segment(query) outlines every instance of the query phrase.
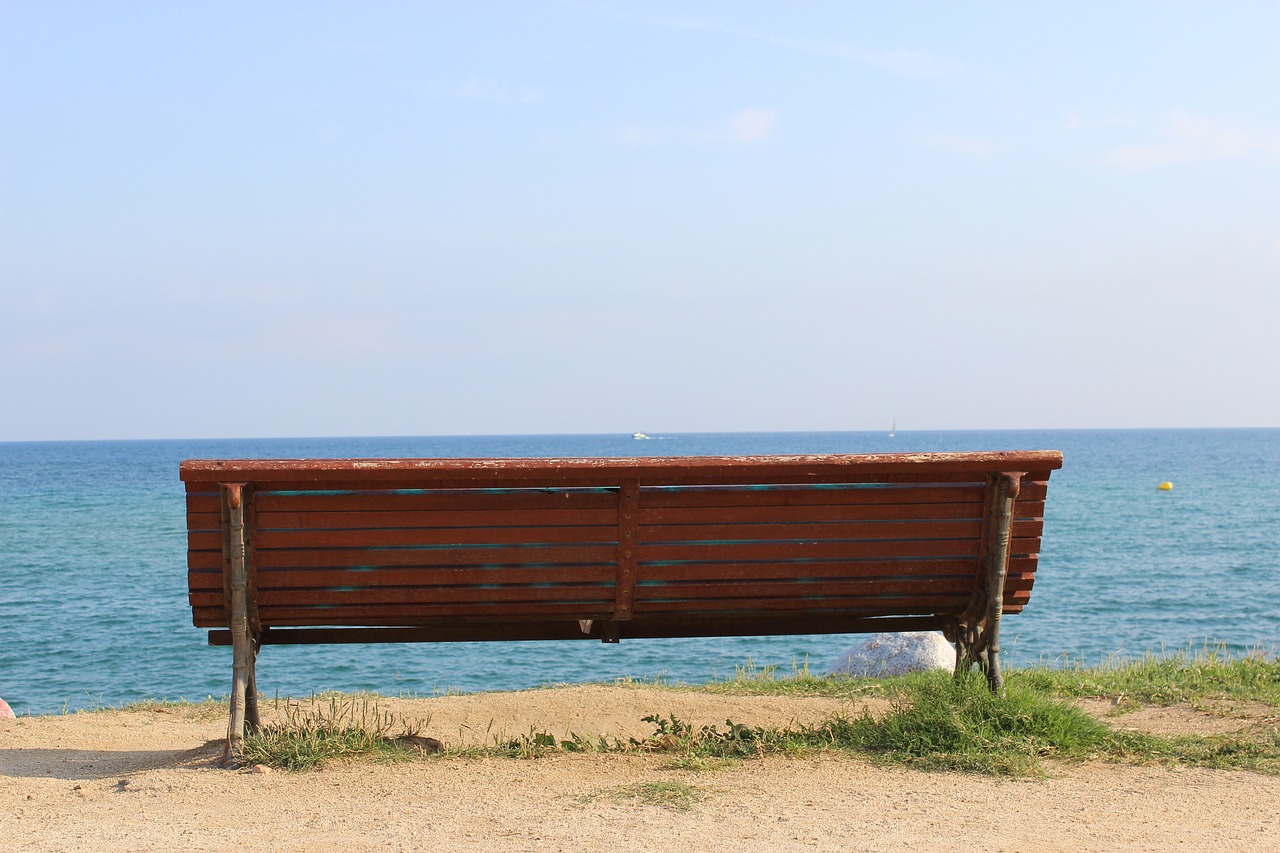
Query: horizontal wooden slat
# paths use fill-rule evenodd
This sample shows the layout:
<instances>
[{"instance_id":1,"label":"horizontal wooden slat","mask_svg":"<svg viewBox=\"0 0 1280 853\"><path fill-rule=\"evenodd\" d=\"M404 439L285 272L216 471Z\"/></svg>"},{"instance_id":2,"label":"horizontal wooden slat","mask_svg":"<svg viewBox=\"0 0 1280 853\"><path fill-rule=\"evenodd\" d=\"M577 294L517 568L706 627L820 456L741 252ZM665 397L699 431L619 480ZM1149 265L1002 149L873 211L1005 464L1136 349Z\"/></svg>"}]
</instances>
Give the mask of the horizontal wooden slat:
<instances>
[{"instance_id":1,"label":"horizontal wooden slat","mask_svg":"<svg viewBox=\"0 0 1280 853\"><path fill-rule=\"evenodd\" d=\"M642 545L687 542L760 541L822 541L908 539L957 539L978 538L981 526L980 519L956 520L876 521L840 523L745 524L679 525L641 526L638 539Z\"/></svg>"},{"instance_id":2,"label":"horizontal wooden slat","mask_svg":"<svg viewBox=\"0 0 1280 853\"><path fill-rule=\"evenodd\" d=\"M187 573L189 589L223 589L222 575L220 570L212 569L189 569Z\"/></svg>"},{"instance_id":3,"label":"horizontal wooden slat","mask_svg":"<svg viewBox=\"0 0 1280 853\"><path fill-rule=\"evenodd\" d=\"M316 605L344 606L377 604L404 605L415 603L439 604L454 603L479 603L483 604L553 602L592 602L602 605L612 602L614 595L613 586L561 584L551 587L518 585L415 587L330 588L259 589L257 599L260 611L265 608ZM192 593L192 605L217 608L221 599L220 593Z\"/></svg>"},{"instance_id":4,"label":"horizontal wooden slat","mask_svg":"<svg viewBox=\"0 0 1280 853\"><path fill-rule=\"evenodd\" d=\"M265 625L305 624L346 624L345 620L364 620L356 624L422 624L439 617L463 617L477 619L516 618L548 618L558 615L568 619L609 618L613 609L609 603L584 601L562 602L553 601L464 602L357 605L324 607L276 606L258 608Z\"/></svg>"},{"instance_id":5,"label":"horizontal wooden slat","mask_svg":"<svg viewBox=\"0 0 1280 853\"><path fill-rule=\"evenodd\" d=\"M832 611L868 615L893 615L935 613L959 613L967 603L968 592L951 595L941 594L866 596L820 598L814 599L780 597L746 598L725 597L668 601L636 601L635 612L638 617L653 613L700 612L711 613L805 611L817 612ZM1014 592L1010 597L1016 599L1024 593Z\"/></svg>"},{"instance_id":6,"label":"horizontal wooden slat","mask_svg":"<svg viewBox=\"0 0 1280 853\"><path fill-rule=\"evenodd\" d=\"M703 612L708 613L761 613L785 611L843 612L868 616L875 615L937 613L959 613L968 601L967 594L938 595L856 596L843 598L825 597L814 599L775 597L744 598L725 597L668 601L637 601L635 608L637 618L646 614Z\"/></svg>"},{"instance_id":7,"label":"horizontal wooden slat","mask_svg":"<svg viewBox=\"0 0 1280 853\"><path fill-rule=\"evenodd\" d=\"M942 503L981 504L984 491L982 484L966 483L954 486L920 485L885 486L880 484L836 485L821 487L720 487L642 490L641 507L647 511L709 507L724 507L885 506Z\"/></svg>"},{"instance_id":8,"label":"horizontal wooden slat","mask_svg":"<svg viewBox=\"0 0 1280 853\"><path fill-rule=\"evenodd\" d=\"M507 491L496 493L477 493L465 491L412 494L379 492L357 494L310 492L292 494L264 493L255 495L255 505L260 512L365 512L378 515L390 512L417 512L514 511L599 510L606 513L617 507L617 494L609 491L549 492L540 491ZM671 508L695 508L700 511L731 507L880 506L922 507L917 512L927 512L931 503L954 503L960 507L982 504L982 488L968 484L964 487L911 487L864 489L699 489L641 492L641 520L658 522L668 519ZM1047 483L1024 483L1018 498L1020 515L1024 507L1037 506L1042 513ZM187 495L187 511L220 514L216 493ZM329 526L324 520L312 519L306 523Z\"/></svg>"},{"instance_id":9,"label":"horizontal wooden slat","mask_svg":"<svg viewBox=\"0 0 1280 853\"><path fill-rule=\"evenodd\" d=\"M275 589L330 587L359 588L365 587L442 586L486 586L506 584L563 583L608 583L614 580L617 570L612 566L586 566L487 569L483 568L379 569L367 571L352 569L261 570L255 575L258 590ZM220 575L205 574L189 578L190 589L203 591L222 591Z\"/></svg>"},{"instance_id":10,"label":"horizontal wooden slat","mask_svg":"<svg viewBox=\"0 0 1280 853\"><path fill-rule=\"evenodd\" d=\"M885 520L981 518L983 505L980 500L962 503L940 502L916 504L833 504L757 505L724 507L696 505L681 507L641 507L638 516L641 525L763 522L767 523L863 520ZM1044 501L1018 501L1015 505L1015 516L1022 519L1043 516Z\"/></svg>"},{"instance_id":11,"label":"horizontal wooden slat","mask_svg":"<svg viewBox=\"0 0 1280 853\"><path fill-rule=\"evenodd\" d=\"M264 626L368 625L412 625L429 624L441 618L465 618L477 620L506 620L563 618L567 620L590 619L609 619L612 607L585 602L566 604L542 601L530 603L495 603L383 605L366 605L320 608L283 607L258 608ZM192 609L196 627L210 628L225 627L227 622L225 613L220 608L200 607Z\"/></svg>"},{"instance_id":12,"label":"horizontal wooden slat","mask_svg":"<svg viewBox=\"0 0 1280 853\"><path fill-rule=\"evenodd\" d=\"M462 489L450 492L396 493L383 488L360 494L326 494L310 488L291 495L268 492L255 496L260 511L364 511L493 509L503 507L514 509L560 508L569 509L608 509L616 506L616 494L611 491L526 489L485 493ZM765 506L854 504L865 505L888 505L910 503L945 503L981 501L981 485L969 485L940 487L924 485L853 489L728 489L642 490L642 509L682 506ZM209 491L186 494L188 512L219 512L216 483L198 484ZM1018 502L1044 502L1047 492L1047 482L1023 480Z\"/></svg>"},{"instance_id":13,"label":"horizontal wooden slat","mask_svg":"<svg viewBox=\"0 0 1280 853\"><path fill-rule=\"evenodd\" d=\"M448 476L414 476L407 472L366 472L361 475L351 472L334 476L332 472L306 479L279 480L271 478L251 480L259 490L290 492L339 488L357 492L374 492L387 489L496 490L515 489L533 491L549 488L570 489L616 489L623 480L639 479L644 488L724 486L775 487L870 483L881 485L957 485L982 483L989 472L979 466L949 470L938 468L929 471L908 468L898 472L879 472L872 466L839 466L812 470L779 468L776 472L756 472L727 469L719 472L670 469L601 472L557 471L549 476L538 476L532 471L451 472ZM207 492L214 482L196 482L197 491Z\"/></svg>"},{"instance_id":14,"label":"horizontal wooden slat","mask_svg":"<svg viewBox=\"0 0 1280 853\"><path fill-rule=\"evenodd\" d=\"M520 548L444 548L435 550L364 548L329 548L303 551L262 549L258 553L257 569L358 567L365 570L398 566L520 566L595 563L612 566L614 553L611 545L586 544L579 548L536 547ZM791 560L896 558L901 559L923 559L953 556L977 556L976 544L968 540L911 541L895 539L873 540L823 540L815 538L767 543L768 547L762 549L761 543L741 540L692 541L686 544L650 543L643 546L642 562L651 563L674 560L699 560L717 564L751 559L782 562ZM216 574L222 567L222 555L213 534L192 534L190 538L209 546L188 550L188 568ZM1038 536L1013 538L1010 551L1015 558L1035 554L1038 549ZM1027 533L1038 532L1042 525L1036 522L1023 528Z\"/></svg>"},{"instance_id":15,"label":"horizontal wooden slat","mask_svg":"<svg viewBox=\"0 0 1280 853\"><path fill-rule=\"evenodd\" d=\"M188 513L211 513L216 515L220 512L219 499L216 494L210 495L188 493L186 496L186 507Z\"/></svg>"},{"instance_id":16,"label":"horizontal wooden slat","mask_svg":"<svg viewBox=\"0 0 1280 853\"><path fill-rule=\"evenodd\" d=\"M856 597L902 596L952 594L965 595L973 588L972 579L959 577L912 577L883 580L850 579L814 581L786 580L747 582L670 583L658 586L640 586L636 593L637 601L670 601L717 598L725 600L739 598L801 598L811 601L819 599L850 599ZM1015 585L1014 590L1026 584L1022 582Z\"/></svg>"},{"instance_id":17,"label":"horizontal wooden slat","mask_svg":"<svg viewBox=\"0 0 1280 853\"><path fill-rule=\"evenodd\" d=\"M638 532L641 544L672 542L724 541L767 541L804 540L817 541L893 539L898 540L959 539L979 537L981 529L981 519L963 520L874 521L844 523L790 524L730 524L642 526ZM1039 536L1043 525L1038 520L1016 520L1013 525L1014 537Z\"/></svg>"},{"instance_id":18,"label":"horizontal wooden slat","mask_svg":"<svg viewBox=\"0 0 1280 853\"><path fill-rule=\"evenodd\" d=\"M730 581L756 579L865 578L911 577L916 576L961 577L972 583L977 571L976 559L954 559L943 558L914 561L887 560L771 563L767 562L719 563L699 563L641 566L638 573L639 585L665 581ZM1021 558L1010 562L1009 576L1035 571L1035 558Z\"/></svg>"},{"instance_id":19,"label":"horizontal wooden slat","mask_svg":"<svg viewBox=\"0 0 1280 853\"><path fill-rule=\"evenodd\" d=\"M209 531L191 530L188 534L188 551L207 552L212 552L222 547L222 531Z\"/></svg>"},{"instance_id":20,"label":"horizontal wooden slat","mask_svg":"<svg viewBox=\"0 0 1280 853\"><path fill-rule=\"evenodd\" d=\"M290 628L267 631L260 640L265 645L364 643L456 642L481 641L583 640L600 642L599 634L583 633L577 620L549 621L538 619L491 621L485 622L438 619L428 626L397 627ZM231 646L231 632L224 630L210 631L209 642L211 646Z\"/></svg>"},{"instance_id":21,"label":"horizontal wooden slat","mask_svg":"<svg viewBox=\"0 0 1280 853\"><path fill-rule=\"evenodd\" d=\"M638 557L641 566L656 562L742 562L754 560L776 562L792 560L839 560L976 556L977 540L958 539L953 540L915 541L880 540L845 542L818 541L812 542L721 544L652 544L639 546Z\"/></svg>"},{"instance_id":22,"label":"horizontal wooden slat","mask_svg":"<svg viewBox=\"0 0 1280 853\"><path fill-rule=\"evenodd\" d=\"M700 581L709 582L751 580L801 580L831 578L874 578L920 576L953 576L967 578L971 584L976 568L976 560L944 559L914 561L880 560L813 562L765 562L664 564L642 566L638 572L638 585L643 586L667 582Z\"/></svg>"},{"instance_id":23,"label":"horizontal wooden slat","mask_svg":"<svg viewBox=\"0 0 1280 853\"><path fill-rule=\"evenodd\" d=\"M564 564L613 564L617 549L593 546L573 547L551 546L520 548L497 547L493 548L389 549L263 550L256 553L258 568L376 566L526 566ZM951 540L895 540L740 543L650 544L638 546L639 564L680 561L719 562L957 557L974 556L978 550L976 540L959 539ZM191 551L187 557L190 569L208 569L221 567L221 553L209 551ZM1038 552L1039 539L1014 538L1009 546L1013 556Z\"/></svg>"},{"instance_id":24,"label":"horizontal wooden slat","mask_svg":"<svg viewBox=\"0 0 1280 853\"><path fill-rule=\"evenodd\" d=\"M378 459L186 460L180 464L180 478L187 483L220 482L314 482L319 479L331 481L434 482L463 480L491 482L588 483L620 479L673 483L724 481L783 482L792 477L845 479L860 476L886 481L896 476L944 478L960 473L1015 471L1042 473L1061 467L1062 457L1058 451L980 451L964 452L839 455L791 455L712 457L536 458L474 459Z\"/></svg>"},{"instance_id":25,"label":"horizontal wooden slat","mask_svg":"<svg viewBox=\"0 0 1280 853\"><path fill-rule=\"evenodd\" d=\"M464 569L294 570L261 570L256 576L258 590L327 587L363 588L420 586L426 587L548 583L609 583L616 577L613 566L574 566L547 568ZM770 564L766 563L664 565L645 567L639 574L638 586L676 582L764 580L799 581L810 579L878 579L919 577L958 578L971 584L977 567L973 561L943 559L917 562L887 561ZM194 591L223 593L220 573L189 573L189 588ZM1035 558L1010 561L1009 580L1034 577Z\"/></svg>"},{"instance_id":26,"label":"horizontal wooden slat","mask_svg":"<svg viewBox=\"0 0 1280 853\"><path fill-rule=\"evenodd\" d=\"M364 548L376 549L391 547L464 545L512 545L579 544L616 546L617 525L585 526L385 529L379 530L260 530L252 538L260 554L267 549Z\"/></svg>"},{"instance_id":27,"label":"horizontal wooden slat","mask_svg":"<svg viewBox=\"0 0 1280 853\"><path fill-rule=\"evenodd\" d=\"M616 508L617 498L615 492L522 490L485 493L463 491L408 494L382 491L358 494L327 494L308 491L295 494L264 493L256 496L255 504L260 512L357 512L384 513L397 512L531 510L610 510ZM664 520L662 510L676 508L820 506L911 506L919 504L981 503L982 489L978 486L946 487L917 486L879 489L757 490L642 490L641 511L656 521ZM219 514L218 494L187 494L187 512ZM1017 505L1039 504L1042 511L1048 484L1023 482Z\"/></svg>"},{"instance_id":28,"label":"horizontal wooden slat","mask_svg":"<svg viewBox=\"0 0 1280 853\"><path fill-rule=\"evenodd\" d=\"M391 511L337 512L314 511L296 512L258 512L258 528L263 529L385 529L402 528L582 525L610 525L616 523L616 510L532 510ZM677 509L640 509L639 518L640 525L720 523L770 523L843 521L977 518L981 516L981 504L934 503L928 504L860 505L853 509L847 505L720 507L692 507ZM217 529L220 523L218 512L200 513L188 513L187 524L191 530ZM1015 506L1017 518L1037 518L1043 515L1043 502L1020 501Z\"/></svg>"},{"instance_id":29,"label":"horizontal wooden slat","mask_svg":"<svg viewBox=\"0 0 1280 853\"><path fill-rule=\"evenodd\" d=\"M616 545L617 526L591 527L395 529L384 530L260 531L252 537L259 554L275 549L378 549L398 547L464 545L540 545L545 544ZM872 522L805 524L677 525L639 528L640 544L679 542L764 541L827 541L965 539L978 537L982 523L976 519L952 521ZM209 551L220 546L220 533L193 533L189 538L191 548ZM1014 537L1039 536L1043 523L1032 520L1019 520L1014 523Z\"/></svg>"},{"instance_id":30,"label":"horizontal wooden slat","mask_svg":"<svg viewBox=\"0 0 1280 853\"><path fill-rule=\"evenodd\" d=\"M370 529L473 527L535 527L548 526L617 525L617 509L557 509L521 508L356 511L258 511L258 528L266 529Z\"/></svg>"},{"instance_id":31,"label":"horizontal wooden slat","mask_svg":"<svg viewBox=\"0 0 1280 853\"><path fill-rule=\"evenodd\" d=\"M599 565L613 565L617 548L605 546L567 546L503 547L485 548L472 546L455 548L350 549L296 550L258 550L255 555L257 568L350 567L433 566L529 566L562 564ZM221 564L221 554L209 551L193 551L187 556L190 568L218 568Z\"/></svg>"},{"instance_id":32,"label":"horizontal wooden slat","mask_svg":"<svg viewBox=\"0 0 1280 853\"><path fill-rule=\"evenodd\" d=\"M188 512L186 521L188 529L193 531L202 530L211 530L216 531L220 530L221 521L219 512Z\"/></svg>"},{"instance_id":33,"label":"horizontal wooden slat","mask_svg":"<svg viewBox=\"0 0 1280 853\"><path fill-rule=\"evenodd\" d=\"M307 491L291 494L260 492L255 495L255 505L259 512L437 512L480 511L487 512L531 510L567 510L576 512L617 510L617 491L581 490L549 490L543 489L484 491L461 489L452 491L433 491L410 493L383 491L329 494Z\"/></svg>"},{"instance_id":34,"label":"horizontal wooden slat","mask_svg":"<svg viewBox=\"0 0 1280 853\"><path fill-rule=\"evenodd\" d=\"M374 492L391 488L433 490L471 489L480 490L518 489L531 491L546 486L565 488L617 488L621 480L630 479L624 474L615 476L558 474L547 480L512 473L490 472L488 477L474 475L415 479L410 477L367 475L362 478L326 477L313 479L277 480L252 479L259 491L301 492L320 489L343 489L355 492ZM782 473L764 482L778 486L802 486L826 483L849 483L872 482L890 484L971 484L982 481L974 472L954 471L888 473L880 475L866 469L808 474ZM683 472L652 472L640 475L642 486L682 485L687 486L716 485L758 485L761 481L748 472L728 473L712 478L702 478ZM206 491L211 483L200 483L200 491Z\"/></svg>"},{"instance_id":35,"label":"horizontal wooden slat","mask_svg":"<svg viewBox=\"0 0 1280 853\"><path fill-rule=\"evenodd\" d=\"M461 619L467 622L491 627L498 624L516 624L554 616L553 608L543 602L520 613L494 611L476 616L476 605L450 605L449 613L437 608L425 612L422 605L415 605L406 612L413 615L354 612L348 609L334 610L285 611L275 608L267 616L266 623L271 628L348 625L373 627L422 626L439 626L451 619ZM803 608L790 610L754 611L732 614L740 618L752 614L768 621L746 635L833 633L819 628L830 618L859 619L900 616L904 611L926 617L940 608L927 607L916 610L898 607L880 609L873 612L849 611L839 609L819 611ZM635 617L643 623L656 618L675 617L689 619L694 625L724 613L694 610L686 612L677 611L645 612ZM607 609L590 610L583 605L574 605L562 615L566 625L575 624L580 619L607 621L611 615ZM225 628L227 621L224 614L204 608L193 609L193 627L208 629ZM630 636L717 636L714 631L675 634L639 633ZM1025 601L1016 602L1006 598L1004 608L1006 614L1018 614L1024 609ZM780 614L794 614L794 626L778 631ZM490 630L472 639L501 639L501 630Z\"/></svg>"},{"instance_id":36,"label":"horizontal wooden slat","mask_svg":"<svg viewBox=\"0 0 1280 853\"><path fill-rule=\"evenodd\" d=\"M676 614L636 619L610 626L620 638L751 636L858 633L888 631L923 631L940 628L941 620L934 616L923 616L866 618L844 614L772 615L764 617L697 614L690 617ZM510 620L487 622L438 619L429 625L408 627L287 628L268 631L261 640L265 644L452 642L487 640L585 640L599 642L606 624L596 623L590 633L583 633L576 621ZM209 636L210 645L226 646L231 644L230 631L214 629Z\"/></svg>"}]
</instances>

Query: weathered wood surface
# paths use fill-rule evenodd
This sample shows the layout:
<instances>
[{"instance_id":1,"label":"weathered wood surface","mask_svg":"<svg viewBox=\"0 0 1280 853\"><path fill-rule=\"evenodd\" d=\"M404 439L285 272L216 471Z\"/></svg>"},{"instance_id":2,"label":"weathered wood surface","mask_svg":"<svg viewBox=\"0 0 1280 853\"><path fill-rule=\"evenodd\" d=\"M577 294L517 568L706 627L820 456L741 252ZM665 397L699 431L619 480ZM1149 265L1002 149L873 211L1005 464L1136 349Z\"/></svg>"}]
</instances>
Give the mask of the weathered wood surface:
<instances>
[{"instance_id":1,"label":"weathered wood surface","mask_svg":"<svg viewBox=\"0 0 1280 853\"><path fill-rule=\"evenodd\" d=\"M1062 463L1056 452L842 456L453 460L196 460L182 463L188 498L190 600L196 626L217 629L227 625L219 483L245 482L251 588L260 628L468 625L514 621L530 626L540 622L626 622L621 636L642 636L644 620L660 620L667 630L702 631L708 614L732 614L745 627L754 613L772 619L789 612L843 614L849 619L901 615L933 618L965 609L977 575L988 474L1011 469L1025 475L1015 508L1003 600L1004 613L1021 610L1033 587L1048 474ZM284 641L268 632L264 642Z\"/></svg>"},{"instance_id":2,"label":"weathered wood surface","mask_svg":"<svg viewBox=\"0 0 1280 853\"><path fill-rule=\"evenodd\" d=\"M237 479L282 489L297 485L303 488L321 482L356 487L386 488L389 484L411 482L416 487L474 487L517 483L614 486L631 478L649 486L747 483L826 482L963 482L968 474L1005 470L1044 474L1061 466L1061 454L1054 451L1006 451L996 452L847 455L804 455L776 456L492 459L380 459L188 460L182 463L181 478L187 482L223 482Z\"/></svg>"}]
</instances>

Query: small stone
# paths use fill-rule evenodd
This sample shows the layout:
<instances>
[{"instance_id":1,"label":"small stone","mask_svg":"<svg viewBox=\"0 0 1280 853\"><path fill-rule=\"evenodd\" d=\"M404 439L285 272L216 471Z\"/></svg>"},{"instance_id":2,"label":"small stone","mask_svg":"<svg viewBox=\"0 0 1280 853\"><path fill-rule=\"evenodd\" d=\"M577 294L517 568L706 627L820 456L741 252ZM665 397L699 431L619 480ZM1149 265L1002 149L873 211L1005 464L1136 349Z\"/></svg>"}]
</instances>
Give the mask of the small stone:
<instances>
[{"instance_id":1,"label":"small stone","mask_svg":"<svg viewBox=\"0 0 1280 853\"><path fill-rule=\"evenodd\" d=\"M265 765L258 764L253 766L250 770L250 772L260 775L268 775L273 772L271 768Z\"/></svg>"},{"instance_id":2,"label":"small stone","mask_svg":"<svg viewBox=\"0 0 1280 853\"><path fill-rule=\"evenodd\" d=\"M869 635L848 649L831 668L828 674L861 677L889 676L934 669L951 670L955 664L955 650L940 632L922 632L880 633Z\"/></svg>"},{"instance_id":3,"label":"small stone","mask_svg":"<svg viewBox=\"0 0 1280 853\"><path fill-rule=\"evenodd\" d=\"M435 738L413 735L404 735L394 739L404 749L417 752L421 755L438 753L444 749L441 742Z\"/></svg>"}]
</instances>

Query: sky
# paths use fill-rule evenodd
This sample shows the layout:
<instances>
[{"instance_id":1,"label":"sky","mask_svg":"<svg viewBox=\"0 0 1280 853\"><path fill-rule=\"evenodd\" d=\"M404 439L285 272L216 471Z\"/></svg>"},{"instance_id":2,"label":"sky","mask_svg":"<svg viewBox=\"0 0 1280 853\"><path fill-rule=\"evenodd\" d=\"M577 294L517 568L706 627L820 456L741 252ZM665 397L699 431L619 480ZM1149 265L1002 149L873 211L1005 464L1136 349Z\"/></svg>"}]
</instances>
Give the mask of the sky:
<instances>
[{"instance_id":1,"label":"sky","mask_svg":"<svg viewBox=\"0 0 1280 853\"><path fill-rule=\"evenodd\" d=\"M818 430L1280 426L1280 4L1233 2L454 2L0 2L0 440Z\"/></svg>"}]
</instances>

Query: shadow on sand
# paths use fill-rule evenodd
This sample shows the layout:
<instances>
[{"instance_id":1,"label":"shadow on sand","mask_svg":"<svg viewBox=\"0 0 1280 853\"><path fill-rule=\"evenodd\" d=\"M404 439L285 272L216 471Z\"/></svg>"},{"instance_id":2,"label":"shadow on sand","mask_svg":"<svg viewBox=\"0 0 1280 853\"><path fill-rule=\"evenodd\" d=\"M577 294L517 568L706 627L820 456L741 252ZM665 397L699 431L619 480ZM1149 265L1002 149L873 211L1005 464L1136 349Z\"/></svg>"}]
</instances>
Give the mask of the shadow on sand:
<instances>
[{"instance_id":1,"label":"shadow on sand","mask_svg":"<svg viewBox=\"0 0 1280 853\"><path fill-rule=\"evenodd\" d=\"M0 777L19 778L54 778L68 780L96 780L156 769L201 769L209 767L218 767L225 743L224 739L214 739L197 748L185 750L154 750L122 751L36 748L0 749Z\"/></svg>"}]
</instances>

